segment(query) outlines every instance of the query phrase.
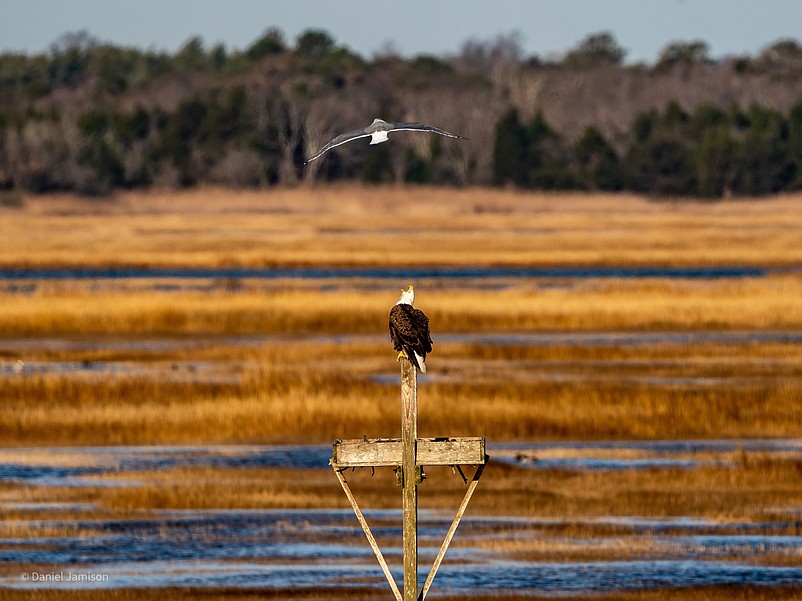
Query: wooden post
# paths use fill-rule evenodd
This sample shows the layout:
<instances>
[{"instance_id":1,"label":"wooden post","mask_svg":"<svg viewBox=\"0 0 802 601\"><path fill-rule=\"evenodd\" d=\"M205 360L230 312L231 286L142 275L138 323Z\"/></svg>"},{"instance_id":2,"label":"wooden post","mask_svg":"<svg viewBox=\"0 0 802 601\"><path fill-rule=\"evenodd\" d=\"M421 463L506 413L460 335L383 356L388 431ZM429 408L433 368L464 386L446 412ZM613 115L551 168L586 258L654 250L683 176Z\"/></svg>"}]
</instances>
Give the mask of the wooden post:
<instances>
[{"instance_id":1,"label":"wooden post","mask_svg":"<svg viewBox=\"0 0 802 601\"><path fill-rule=\"evenodd\" d=\"M406 358L402 356L401 363L402 434L402 469L403 543L403 564L404 574L403 597L404 601L417 601L418 544L417 539L418 493L419 475L417 464L417 408L416 367Z\"/></svg>"}]
</instances>

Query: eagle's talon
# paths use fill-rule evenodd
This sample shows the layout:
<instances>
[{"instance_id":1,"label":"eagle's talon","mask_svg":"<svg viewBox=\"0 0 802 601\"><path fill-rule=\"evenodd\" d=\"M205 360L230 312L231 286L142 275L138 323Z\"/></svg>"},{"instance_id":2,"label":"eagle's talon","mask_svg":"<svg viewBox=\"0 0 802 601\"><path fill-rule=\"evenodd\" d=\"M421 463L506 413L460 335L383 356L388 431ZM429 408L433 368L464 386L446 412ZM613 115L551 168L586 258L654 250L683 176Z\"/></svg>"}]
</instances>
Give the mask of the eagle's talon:
<instances>
[{"instance_id":1,"label":"eagle's talon","mask_svg":"<svg viewBox=\"0 0 802 601\"><path fill-rule=\"evenodd\" d=\"M396 361L399 362L401 361L402 357L405 358L407 357L405 352L402 350L398 353Z\"/></svg>"}]
</instances>

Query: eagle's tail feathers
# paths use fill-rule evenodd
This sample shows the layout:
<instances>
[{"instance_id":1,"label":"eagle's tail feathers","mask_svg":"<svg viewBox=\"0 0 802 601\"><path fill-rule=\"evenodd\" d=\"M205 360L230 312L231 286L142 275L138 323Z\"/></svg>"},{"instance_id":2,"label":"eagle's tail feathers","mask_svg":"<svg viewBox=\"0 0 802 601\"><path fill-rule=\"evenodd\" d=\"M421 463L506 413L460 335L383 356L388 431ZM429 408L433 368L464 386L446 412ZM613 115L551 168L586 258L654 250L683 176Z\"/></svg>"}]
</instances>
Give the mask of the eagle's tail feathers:
<instances>
[{"instance_id":1,"label":"eagle's tail feathers","mask_svg":"<svg viewBox=\"0 0 802 601\"><path fill-rule=\"evenodd\" d=\"M426 371L425 358L421 356L417 353L415 352L414 354L416 362L418 365L422 373L426 373Z\"/></svg>"}]
</instances>

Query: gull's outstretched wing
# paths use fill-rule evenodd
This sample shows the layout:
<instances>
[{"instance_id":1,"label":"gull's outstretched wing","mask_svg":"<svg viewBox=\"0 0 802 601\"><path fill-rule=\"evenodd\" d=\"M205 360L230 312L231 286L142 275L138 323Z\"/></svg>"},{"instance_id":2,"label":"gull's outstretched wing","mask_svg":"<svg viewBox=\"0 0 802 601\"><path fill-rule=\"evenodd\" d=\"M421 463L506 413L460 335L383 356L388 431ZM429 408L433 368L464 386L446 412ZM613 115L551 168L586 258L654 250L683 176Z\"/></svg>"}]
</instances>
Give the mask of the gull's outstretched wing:
<instances>
[{"instance_id":1,"label":"gull's outstretched wing","mask_svg":"<svg viewBox=\"0 0 802 601\"><path fill-rule=\"evenodd\" d=\"M411 122L407 123L392 123L392 131L396 131L401 130L434 133L448 137L467 140L469 139L446 131L433 126L418 122Z\"/></svg>"},{"instance_id":2,"label":"gull's outstretched wing","mask_svg":"<svg viewBox=\"0 0 802 601\"><path fill-rule=\"evenodd\" d=\"M310 162L318 158L331 149L354 140L365 137L370 137L371 133L366 133L364 128L362 129L356 130L342 134L334 138L313 155L305 161L305 164Z\"/></svg>"}]
</instances>

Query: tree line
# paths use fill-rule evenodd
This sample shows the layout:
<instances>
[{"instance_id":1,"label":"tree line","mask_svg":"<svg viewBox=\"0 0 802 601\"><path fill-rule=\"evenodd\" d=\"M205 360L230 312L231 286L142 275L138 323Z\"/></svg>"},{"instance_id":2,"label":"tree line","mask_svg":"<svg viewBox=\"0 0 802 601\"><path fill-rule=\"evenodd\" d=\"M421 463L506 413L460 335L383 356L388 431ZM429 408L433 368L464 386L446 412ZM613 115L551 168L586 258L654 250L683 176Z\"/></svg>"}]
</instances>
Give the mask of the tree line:
<instances>
[{"instance_id":1,"label":"tree line","mask_svg":"<svg viewBox=\"0 0 802 601\"><path fill-rule=\"evenodd\" d=\"M575 142L566 141L548 125L540 113L527 123L521 123L516 110L511 108L497 124L493 158L493 184L510 183L526 188L549 190L593 190L614 191L627 190L659 196L695 196L712 198L732 195L755 196L802 189L802 102L795 104L787 115L757 106L744 110L735 105L723 109L705 104L688 113L672 100L662 111L654 110L638 114L632 123L630 143L623 153L618 153L595 126L588 126Z\"/></svg>"},{"instance_id":2,"label":"tree line","mask_svg":"<svg viewBox=\"0 0 802 601\"><path fill-rule=\"evenodd\" d=\"M610 33L592 34L560 57L525 56L515 35L484 41L469 40L454 56L402 58L390 50L365 59L320 30L304 31L291 46L279 30L270 29L242 51L230 51L220 44L209 49L195 37L173 54L104 45L85 33L65 35L46 54L0 54L0 189L41 193L63 191L101 195L120 189L154 186L179 188L204 184L251 187L343 180L450 185L497 185L543 190L627 190L656 195L698 196L760 195L802 188L802 49L794 40L779 40L755 56L713 60L704 41L671 42L652 65L624 65L625 52ZM370 147L355 141L304 167L304 158L340 132L367 125L376 115L389 121L422 120L470 138L470 142L410 134L393 134L391 143Z\"/></svg>"}]
</instances>

